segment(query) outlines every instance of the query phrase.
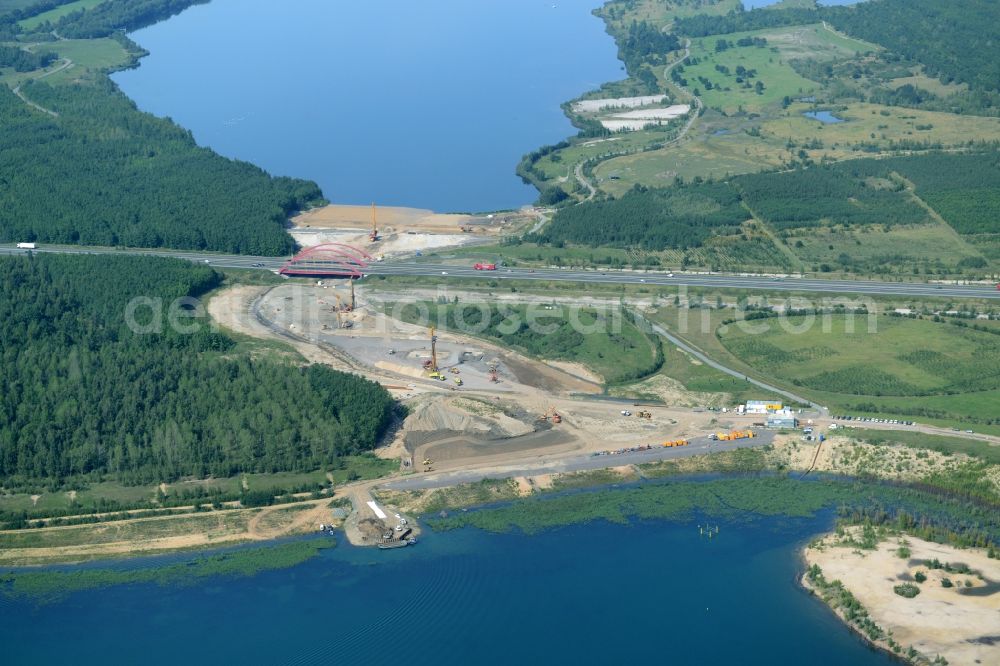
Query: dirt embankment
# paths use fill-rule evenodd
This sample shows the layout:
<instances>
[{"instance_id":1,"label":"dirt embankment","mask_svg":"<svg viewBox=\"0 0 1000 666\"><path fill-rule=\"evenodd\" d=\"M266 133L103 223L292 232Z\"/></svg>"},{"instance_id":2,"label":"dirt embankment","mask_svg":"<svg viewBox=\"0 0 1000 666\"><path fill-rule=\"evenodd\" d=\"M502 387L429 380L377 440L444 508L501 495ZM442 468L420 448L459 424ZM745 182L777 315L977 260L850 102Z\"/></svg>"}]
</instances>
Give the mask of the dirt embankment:
<instances>
[{"instance_id":1,"label":"dirt embankment","mask_svg":"<svg viewBox=\"0 0 1000 666\"><path fill-rule=\"evenodd\" d=\"M502 407L472 398L444 398L432 394L418 398L411 402L411 413L406 420L403 429L408 444L420 443L441 438L443 432L483 439L497 439L517 437L534 432L535 428L524 421L508 415Z\"/></svg>"},{"instance_id":2,"label":"dirt embankment","mask_svg":"<svg viewBox=\"0 0 1000 666\"><path fill-rule=\"evenodd\" d=\"M988 558L986 552L976 549L961 550L950 546L929 542L909 536L892 537L878 545L875 550L862 550L840 537L830 535L813 546L805 549L804 555L807 565L818 565L827 581L839 580L858 600L876 623L901 645L904 652L911 646L930 660L941 654L950 664L1000 664L1000 560ZM920 590L916 597L907 598L894 592L894 586L912 582ZM952 566L953 572L927 566L933 560ZM972 572L967 574L954 573L955 568L964 570L963 564ZM947 579L951 587L941 584ZM925 576L924 582L915 582Z\"/></svg>"},{"instance_id":3,"label":"dirt embankment","mask_svg":"<svg viewBox=\"0 0 1000 666\"><path fill-rule=\"evenodd\" d=\"M470 216L458 214L440 214L429 210L404 207L380 207L375 210L377 226L381 229L400 231L414 231L424 233L453 233L459 230L460 225L467 224L474 219ZM297 228L332 229L361 229L366 230L371 227L372 213L372 206L340 205L335 204L307 211L293 218L292 223Z\"/></svg>"}]
</instances>

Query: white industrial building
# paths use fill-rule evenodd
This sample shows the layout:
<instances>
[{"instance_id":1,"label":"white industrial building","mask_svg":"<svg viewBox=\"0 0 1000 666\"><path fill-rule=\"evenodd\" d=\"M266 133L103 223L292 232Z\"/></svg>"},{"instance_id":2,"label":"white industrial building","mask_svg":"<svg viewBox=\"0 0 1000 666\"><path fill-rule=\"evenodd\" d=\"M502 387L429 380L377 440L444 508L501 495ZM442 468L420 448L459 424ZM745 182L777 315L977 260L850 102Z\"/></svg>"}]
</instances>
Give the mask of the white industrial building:
<instances>
[{"instance_id":1,"label":"white industrial building","mask_svg":"<svg viewBox=\"0 0 1000 666\"><path fill-rule=\"evenodd\" d=\"M770 401L750 400L744 405L737 406L737 413L752 415L762 415L769 414L783 410L783 404Z\"/></svg>"}]
</instances>

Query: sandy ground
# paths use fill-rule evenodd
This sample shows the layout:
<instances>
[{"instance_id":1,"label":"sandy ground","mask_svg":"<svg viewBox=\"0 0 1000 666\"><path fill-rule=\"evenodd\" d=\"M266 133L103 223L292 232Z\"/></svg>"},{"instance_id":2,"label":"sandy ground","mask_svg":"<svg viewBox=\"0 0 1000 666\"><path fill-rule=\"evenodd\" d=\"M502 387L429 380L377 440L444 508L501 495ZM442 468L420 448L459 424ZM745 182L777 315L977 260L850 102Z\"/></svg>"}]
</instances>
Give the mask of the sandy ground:
<instances>
[{"instance_id":1,"label":"sandy ground","mask_svg":"<svg viewBox=\"0 0 1000 666\"><path fill-rule=\"evenodd\" d=\"M650 125L660 125L685 115L690 111L690 105L673 105L663 109L653 109L625 112L601 119L601 124L611 132L624 130L633 131L639 131Z\"/></svg>"},{"instance_id":2,"label":"sandy ground","mask_svg":"<svg viewBox=\"0 0 1000 666\"><path fill-rule=\"evenodd\" d=\"M331 205L305 212L294 218L289 232L302 248L329 243L341 243L363 249L374 257L381 258L404 256L446 248L494 242L498 235L511 233L535 222L541 212L530 207L518 211L478 215L436 213L429 210L398 207L377 207L375 213L379 239L373 243L368 236L372 223L372 210L370 206Z\"/></svg>"},{"instance_id":3,"label":"sandy ground","mask_svg":"<svg viewBox=\"0 0 1000 666\"><path fill-rule=\"evenodd\" d=\"M682 116L690 111L690 105L672 105L665 108L660 108L630 111L616 114L610 117L615 119L634 120L670 120Z\"/></svg>"},{"instance_id":4,"label":"sandy ground","mask_svg":"<svg viewBox=\"0 0 1000 666\"><path fill-rule=\"evenodd\" d=\"M898 557L899 539L892 538L880 544L875 551L861 551L849 546L842 546L835 535L830 535L817 547L806 548L804 555L808 565L818 564L828 581L840 580L868 611L874 621L884 629L892 632L894 639L906 648L911 645L932 660L939 653L951 664L1000 664L1000 561L988 558L983 550L962 550L908 536L903 538L911 554L906 559ZM921 591L914 599L907 599L894 593L893 587L904 581L912 581L916 571L924 571L928 580L918 585ZM928 569L924 562L936 558L943 563L963 563L982 576L957 574ZM949 577L956 586L951 588L942 587L940 580ZM967 594L978 590L979 594Z\"/></svg>"},{"instance_id":5,"label":"sandy ground","mask_svg":"<svg viewBox=\"0 0 1000 666\"><path fill-rule=\"evenodd\" d=\"M594 384L603 384L605 380L602 376L592 371L582 364L574 362L551 360L545 360L544 363L559 370Z\"/></svg>"},{"instance_id":6,"label":"sandy ground","mask_svg":"<svg viewBox=\"0 0 1000 666\"><path fill-rule=\"evenodd\" d=\"M379 229L392 229L398 231L419 231L425 233L452 233L461 225L468 224L477 219L469 215L451 214L441 214L428 210L414 208L377 206L376 211L376 218ZM331 205L304 212L291 220L295 228L331 229L358 229L366 231L371 227L371 206Z\"/></svg>"},{"instance_id":7,"label":"sandy ground","mask_svg":"<svg viewBox=\"0 0 1000 666\"><path fill-rule=\"evenodd\" d=\"M655 95L651 96L645 96L583 100L573 104L573 111L579 113L591 113L610 109L633 108L661 103L667 99L665 95Z\"/></svg>"}]
</instances>

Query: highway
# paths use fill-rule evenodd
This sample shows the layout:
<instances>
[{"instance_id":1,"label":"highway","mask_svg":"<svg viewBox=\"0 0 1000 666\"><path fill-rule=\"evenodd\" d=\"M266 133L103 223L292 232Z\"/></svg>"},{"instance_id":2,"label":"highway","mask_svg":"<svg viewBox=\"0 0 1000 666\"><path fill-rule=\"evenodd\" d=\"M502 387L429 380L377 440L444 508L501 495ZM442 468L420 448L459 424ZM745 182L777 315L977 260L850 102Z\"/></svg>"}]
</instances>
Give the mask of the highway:
<instances>
[{"instance_id":1,"label":"highway","mask_svg":"<svg viewBox=\"0 0 1000 666\"><path fill-rule=\"evenodd\" d=\"M659 286L814 293L860 296L897 296L911 298L931 298L1000 300L1000 290L991 285L934 284L914 282L888 282L857 280L827 280L812 278L787 277L779 278L755 275L682 273L544 268L501 268L491 272L477 271L472 266L409 261L375 262L364 272L368 275L438 277L443 279L476 277L499 280L560 281L599 284L645 284ZM86 254L129 254L179 258L220 268L258 269L276 271L288 259L189 251L125 249L96 247L41 245L33 252L40 253ZM0 245L0 255L25 254L31 251L18 249L13 245Z\"/></svg>"}]
</instances>

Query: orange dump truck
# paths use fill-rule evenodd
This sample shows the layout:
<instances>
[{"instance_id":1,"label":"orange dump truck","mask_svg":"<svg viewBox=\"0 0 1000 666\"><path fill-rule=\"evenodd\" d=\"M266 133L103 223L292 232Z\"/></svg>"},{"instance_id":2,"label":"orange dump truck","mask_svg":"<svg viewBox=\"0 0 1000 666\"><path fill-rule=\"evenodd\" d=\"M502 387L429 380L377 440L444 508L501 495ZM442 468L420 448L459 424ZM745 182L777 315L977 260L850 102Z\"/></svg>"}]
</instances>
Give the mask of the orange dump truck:
<instances>
[{"instance_id":1,"label":"orange dump truck","mask_svg":"<svg viewBox=\"0 0 1000 666\"><path fill-rule=\"evenodd\" d=\"M663 446L667 448L679 447L688 446L688 440L684 439L679 439L677 440L672 440L664 442Z\"/></svg>"}]
</instances>

